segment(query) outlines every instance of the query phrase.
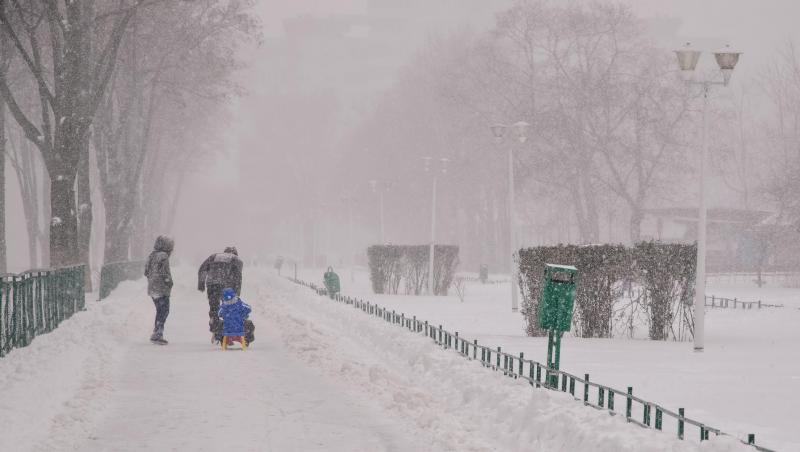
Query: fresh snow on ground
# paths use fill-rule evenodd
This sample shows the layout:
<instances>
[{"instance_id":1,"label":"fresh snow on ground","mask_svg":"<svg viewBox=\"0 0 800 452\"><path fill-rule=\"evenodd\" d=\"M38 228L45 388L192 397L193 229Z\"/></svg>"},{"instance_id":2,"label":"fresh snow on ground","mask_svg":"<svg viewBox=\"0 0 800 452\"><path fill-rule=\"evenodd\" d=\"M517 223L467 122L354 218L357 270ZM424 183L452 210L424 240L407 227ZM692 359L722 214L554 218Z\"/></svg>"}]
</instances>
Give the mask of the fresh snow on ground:
<instances>
[{"instance_id":1,"label":"fresh snow on ground","mask_svg":"<svg viewBox=\"0 0 800 452\"><path fill-rule=\"evenodd\" d=\"M703 444L676 440L673 434L644 430L574 401L566 394L534 389L521 380L510 379L440 348L426 338L330 300L260 269L246 269L243 298L252 305L257 338L251 349L222 351L209 343L205 296L194 289L194 269L178 268L166 334L169 346L155 346L148 342L153 314L152 302L145 296L145 281L124 283L104 302L88 301L88 311L79 313L50 334L36 338L31 346L14 351L0 361L0 426L0 451L79 450L83 451L170 450L324 451L439 450L476 451L503 450L625 451L752 450L731 439L719 438Z\"/></svg>"},{"instance_id":2,"label":"fresh snow on ground","mask_svg":"<svg viewBox=\"0 0 800 452\"><path fill-rule=\"evenodd\" d=\"M784 304L785 308L766 308L759 310L708 309L706 316L706 348L704 353L694 353L690 342L663 342L623 339L582 339L566 335L562 342L561 369L579 375L588 373L593 381L622 390L632 385L635 395L672 409L685 408L687 416L742 438L755 432L758 444L780 450L800 450L800 432L796 427L795 407L800 405L800 289L779 287L774 283L762 288L751 287L742 281L736 283L723 281L709 283L708 293L748 301L761 300L765 303ZM487 346L499 346L508 353L524 352L526 358L546 362L547 339L525 337L522 315L510 312L509 284L490 284L468 283L463 304L453 293L447 297L376 295L371 292L368 272L358 268L352 275L348 268L340 272L343 293L361 298L438 325ZM321 285L322 270L300 269L298 277ZM664 430L673 433L678 427L665 415ZM687 438L693 440L699 435L697 427L687 427ZM641 410L633 415L640 419ZM596 390L590 394L596 399Z\"/></svg>"}]
</instances>

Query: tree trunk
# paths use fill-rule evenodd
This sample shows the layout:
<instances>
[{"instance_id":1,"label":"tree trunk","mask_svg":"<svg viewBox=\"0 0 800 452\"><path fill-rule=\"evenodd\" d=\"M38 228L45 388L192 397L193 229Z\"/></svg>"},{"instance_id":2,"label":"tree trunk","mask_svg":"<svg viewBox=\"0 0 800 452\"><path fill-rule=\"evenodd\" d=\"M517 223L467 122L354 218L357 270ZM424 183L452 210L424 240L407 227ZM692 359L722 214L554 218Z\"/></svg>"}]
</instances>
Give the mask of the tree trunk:
<instances>
[{"instance_id":1,"label":"tree trunk","mask_svg":"<svg viewBox=\"0 0 800 452\"><path fill-rule=\"evenodd\" d=\"M125 262L129 260L131 237L131 220L132 214L123 200L126 194L130 191L123 187L107 187L103 200L105 207L105 231L104 254L104 264L121 262Z\"/></svg>"},{"instance_id":2,"label":"tree trunk","mask_svg":"<svg viewBox=\"0 0 800 452\"><path fill-rule=\"evenodd\" d=\"M50 219L50 261L52 267L60 267L78 264L80 260L77 239L78 235L77 218L75 210L76 200L74 187L75 173L67 168L58 168L50 171L50 196L51 200Z\"/></svg>"},{"instance_id":3,"label":"tree trunk","mask_svg":"<svg viewBox=\"0 0 800 452\"><path fill-rule=\"evenodd\" d=\"M7 273L7 257L6 234L5 213L6 209L5 198L5 188L6 184L5 175L6 148L5 125L5 104L0 97L0 274Z\"/></svg>"},{"instance_id":4,"label":"tree trunk","mask_svg":"<svg viewBox=\"0 0 800 452\"><path fill-rule=\"evenodd\" d=\"M91 198L90 177L90 162L88 144L88 139L81 140L81 159L78 167L77 184L78 240L79 261L86 266L84 286L86 292L92 292L91 252L90 254L93 213Z\"/></svg>"},{"instance_id":5,"label":"tree trunk","mask_svg":"<svg viewBox=\"0 0 800 452\"><path fill-rule=\"evenodd\" d=\"M630 236L631 244L634 245L641 241L641 224L643 220L643 213L641 208L632 206L631 208L630 225Z\"/></svg>"},{"instance_id":6,"label":"tree trunk","mask_svg":"<svg viewBox=\"0 0 800 452\"><path fill-rule=\"evenodd\" d=\"M42 197L42 216L45 220L39 230L38 220L37 222L40 256L40 264L43 268L47 268L51 267L50 249L49 245L50 241L50 229L47 225L46 219L51 211L51 193L49 173L46 167L42 167L43 173L41 180L42 184L40 192Z\"/></svg>"}]
</instances>

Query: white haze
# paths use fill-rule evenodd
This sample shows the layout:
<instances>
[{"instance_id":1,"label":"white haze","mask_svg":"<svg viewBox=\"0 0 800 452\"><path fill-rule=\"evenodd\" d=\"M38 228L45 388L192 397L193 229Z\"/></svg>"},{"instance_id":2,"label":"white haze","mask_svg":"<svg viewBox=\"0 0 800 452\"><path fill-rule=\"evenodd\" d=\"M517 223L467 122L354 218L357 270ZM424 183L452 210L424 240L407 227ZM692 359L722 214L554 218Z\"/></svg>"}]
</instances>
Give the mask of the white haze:
<instances>
[{"instance_id":1,"label":"white haze","mask_svg":"<svg viewBox=\"0 0 800 452\"><path fill-rule=\"evenodd\" d=\"M371 12L369 0L259 0L258 12L264 26L264 43L258 48L250 48L245 58L248 66L238 77L245 94L232 103L229 135L220 141L226 145L201 170L188 175L173 231L165 231L175 236L177 256L192 262L227 245L237 245L243 257L264 256L271 252L291 254L297 251L298 243L287 243L287 236L275 232L282 221L285 228L299 228L298 216L307 215L307 193L323 189L314 183L327 169L321 165L319 143L328 143L331 151L370 110L383 90L390 88L397 72L432 35L439 36L467 27L479 33L493 26L493 12L507 8L512 2L491 0L402 0L375 2L392 4L398 17L413 18L412 27L396 31L391 42L376 42L367 54L352 54L341 60L326 58L324 40L306 55L297 55L296 73L286 73L291 64L274 58L289 46L283 31L283 21L305 15L327 18L338 15L362 15ZM675 29L655 27L652 31L667 50L689 40L710 48L729 42L745 53L734 75L733 89L754 85L786 40L800 41L796 18L800 16L800 2L792 0L751 1L747 0L626 0L637 15L663 24L673 20ZM6 170L8 200L9 270L18 271L27 266L25 230L21 207L19 194L12 168ZM305 93L322 93L338 100L339 113L332 123L319 124L314 111L305 111L301 98ZM356 220L357 245L377 240L377 221L363 205ZM306 119L306 123L296 123L292 139L270 137L275 121L282 115ZM335 218L327 237L319 236L320 247L346 241L342 218ZM420 201L418 240L422 244L428 242L428 198ZM94 266L102 261L102 219L101 212L95 213ZM320 192L317 196L342 208L340 198L342 193ZM304 168L291 167L286 163L295 155L306 155ZM277 107L270 102L276 93L285 95L289 101ZM354 39L371 40L370 31L354 30ZM367 180L359 182L364 199L371 199Z\"/></svg>"}]
</instances>

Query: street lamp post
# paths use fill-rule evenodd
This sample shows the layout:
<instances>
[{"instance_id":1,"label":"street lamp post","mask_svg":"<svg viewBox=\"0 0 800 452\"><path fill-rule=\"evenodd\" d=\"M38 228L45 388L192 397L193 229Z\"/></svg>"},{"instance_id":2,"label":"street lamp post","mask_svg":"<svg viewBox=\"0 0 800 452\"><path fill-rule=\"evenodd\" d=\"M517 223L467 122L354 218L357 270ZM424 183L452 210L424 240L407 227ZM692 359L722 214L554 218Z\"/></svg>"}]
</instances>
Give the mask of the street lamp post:
<instances>
[{"instance_id":1,"label":"street lamp post","mask_svg":"<svg viewBox=\"0 0 800 452\"><path fill-rule=\"evenodd\" d=\"M438 178L438 173L430 168L431 157L423 157L424 167L425 173L432 172L433 177L432 184L431 224L431 239L429 253L429 270L427 290L429 295L435 295L434 290L434 274L436 225L437 184ZM445 174L447 170L447 164L450 159L444 158L440 158L440 170L441 174Z\"/></svg>"},{"instance_id":2,"label":"street lamp post","mask_svg":"<svg viewBox=\"0 0 800 452\"><path fill-rule=\"evenodd\" d=\"M384 194L385 190L388 190L389 182L384 182L383 184L379 184L379 181L373 179L369 181L373 191L373 193L378 193L379 207L380 237L380 243L385 245L385 235L384 212Z\"/></svg>"},{"instance_id":3,"label":"street lamp post","mask_svg":"<svg viewBox=\"0 0 800 452\"><path fill-rule=\"evenodd\" d=\"M518 312L518 286L516 266L514 260L514 255L516 252L516 237L514 183L514 167L513 144L508 149L508 207L509 229L509 245L510 279L511 290L512 312ZM528 122L520 121L511 126L516 134L520 144L527 142L527 131L529 127ZM502 144L505 133L508 127L502 124L493 124L490 128L499 146Z\"/></svg>"},{"instance_id":4,"label":"street lamp post","mask_svg":"<svg viewBox=\"0 0 800 452\"><path fill-rule=\"evenodd\" d=\"M675 51L679 65L685 80L689 84L701 86L703 97L702 122L702 137L699 179L699 212L695 292L694 301L694 350L701 353L704 348L704 319L706 272L707 218L706 193L706 179L708 144L708 115L709 93L712 86L716 85L727 86L741 53L731 50L728 46L713 53L723 76L723 81L709 79L695 80L693 77L701 52L693 49L688 42L685 47Z\"/></svg>"},{"instance_id":5,"label":"street lamp post","mask_svg":"<svg viewBox=\"0 0 800 452\"><path fill-rule=\"evenodd\" d=\"M350 266L350 278L351 282L354 282L354 267L355 263L354 254L353 231L353 211L352 206L354 199L350 196L343 196L341 200L345 203L348 210L348 249L347 251L348 263Z\"/></svg>"}]
</instances>

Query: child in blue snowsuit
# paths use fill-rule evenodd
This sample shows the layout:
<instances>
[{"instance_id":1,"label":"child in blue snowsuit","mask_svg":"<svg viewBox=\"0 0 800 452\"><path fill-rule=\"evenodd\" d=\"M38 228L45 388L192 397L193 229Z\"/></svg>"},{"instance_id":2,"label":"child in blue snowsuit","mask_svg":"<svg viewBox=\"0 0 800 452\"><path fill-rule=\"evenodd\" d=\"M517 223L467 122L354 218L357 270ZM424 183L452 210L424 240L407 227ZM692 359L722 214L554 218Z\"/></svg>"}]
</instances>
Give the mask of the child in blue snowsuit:
<instances>
[{"instance_id":1,"label":"child in blue snowsuit","mask_svg":"<svg viewBox=\"0 0 800 452\"><path fill-rule=\"evenodd\" d=\"M222 292L222 301L218 313L219 317L223 320L223 332L224 336L244 336L249 343L253 341L253 335L254 325L247 318L251 311L251 307L238 297L234 289L230 288L225 288Z\"/></svg>"}]
</instances>

